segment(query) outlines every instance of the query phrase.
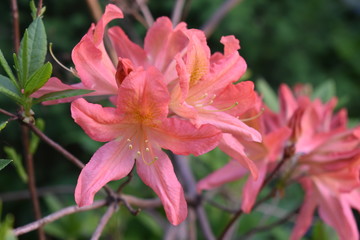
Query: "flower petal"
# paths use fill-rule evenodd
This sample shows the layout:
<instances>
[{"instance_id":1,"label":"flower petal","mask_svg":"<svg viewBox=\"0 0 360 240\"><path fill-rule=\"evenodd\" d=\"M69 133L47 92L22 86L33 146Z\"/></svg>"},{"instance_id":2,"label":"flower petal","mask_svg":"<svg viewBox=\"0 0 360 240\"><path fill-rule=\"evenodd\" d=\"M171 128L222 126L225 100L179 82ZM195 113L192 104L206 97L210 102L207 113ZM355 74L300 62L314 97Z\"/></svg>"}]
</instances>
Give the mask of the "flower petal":
<instances>
[{"instance_id":1,"label":"flower petal","mask_svg":"<svg viewBox=\"0 0 360 240\"><path fill-rule=\"evenodd\" d=\"M256 180L258 177L258 170L256 166L252 160L247 157L244 146L235 138L230 134L224 134L222 135L223 137L221 142L220 140L219 148L228 155L232 158L239 162L242 166L248 169L251 173L252 177Z\"/></svg>"},{"instance_id":2,"label":"flower petal","mask_svg":"<svg viewBox=\"0 0 360 240\"><path fill-rule=\"evenodd\" d=\"M304 186L305 192L305 196L303 202L303 204L300 210L300 212L295 222L295 226L292 232L290 239L293 240L300 240L302 236L304 236L311 224L314 212L317 205L316 198L313 188L313 186L310 180L306 180L302 181L302 183L303 188Z\"/></svg>"},{"instance_id":3,"label":"flower petal","mask_svg":"<svg viewBox=\"0 0 360 240\"><path fill-rule=\"evenodd\" d=\"M152 65L159 69L163 73L166 75L170 72L175 73L175 63L174 59L175 55L179 54L182 55L188 43L188 39L184 32L186 28L186 24L179 24L174 30L170 19L166 17L159 17L155 22L150 28L145 38L144 44L144 48L147 54ZM165 79L166 83L169 83L167 78Z\"/></svg>"},{"instance_id":4,"label":"flower petal","mask_svg":"<svg viewBox=\"0 0 360 240\"><path fill-rule=\"evenodd\" d=\"M81 80L86 87L92 90L96 90L100 94L117 94L117 88L115 78L115 67L107 53L103 41L104 30L107 24L114 19L123 17L121 10L113 4L108 4L104 14L96 25L91 27L89 31L75 47L72 53L72 58L74 62L76 70Z\"/></svg>"},{"instance_id":5,"label":"flower petal","mask_svg":"<svg viewBox=\"0 0 360 240\"><path fill-rule=\"evenodd\" d=\"M146 53L140 46L132 42L125 33L120 27L115 26L109 29L108 33L118 57L130 59L134 65L135 66L142 66L146 67L148 65L147 61L148 61Z\"/></svg>"},{"instance_id":6,"label":"flower petal","mask_svg":"<svg viewBox=\"0 0 360 240\"><path fill-rule=\"evenodd\" d=\"M134 151L128 149L128 144L125 139L124 141L112 141L106 144L97 150L90 160L88 164L84 167L79 176L75 192L75 201L80 207L92 204L94 196L107 182L114 180L118 180L126 176L130 172L134 165Z\"/></svg>"},{"instance_id":7,"label":"flower petal","mask_svg":"<svg viewBox=\"0 0 360 240\"><path fill-rule=\"evenodd\" d=\"M167 155L158 147L153 146L152 149L153 155L159 158L152 163L146 162L138 158L136 162L137 170L138 174L145 184L152 188L159 197L163 203L166 215L171 224L177 225L184 221L187 216L187 206L183 190L176 176L171 162Z\"/></svg>"},{"instance_id":8,"label":"flower petal","mask_svg":"<svg viewBox=\"0 0 360 240\"><path fill-rule=\"evenodd\" d=\"M111 108L109 107L105 108L98 104L89 103L84 99L79 99L74 101L71 105L71 112L72 116L76 123L80 125L89 136L93 139L97 141L109 141L114 139L119 136L123 135L122 130L127 126L121 126L121 116L117 113L115 108Z\"/></svg>"},{"instance_id":9,"label":"flower petal","mask_svg":"<svg viewBox=\"0 0 360 240\"><path fill-rule=\"evenodd\" d=\"M235 117L228 114L224 112L215 112L207 111L209 112L202 111L201 113L200 111L195 124L211 124L217 127L226 133L230 133L238 137L246 139L244 140L252 141L261 142L262 138L260 133L254 129L248 126L240 120Z\"/></svg>"},{"instance_id":10,"label":"flower petal","mask_svg":"<svg viewBox=\"0 0 360 240\"><path fill-rule=\"evenodd\" d=\"M176 154L186 155L190 154L199 155L203 154L211 150L217 146L221 137L221 132L215 127L211 125L207 124L201 126L197 128L192 124L188 121L180 119L173 118L169 118L164 120L161 125L157 128L152 130L148 133L151 134L152 138L156 140L162 148L168 149L172 151Z\"/></svg>"},{"instance_id":11,"label":"flower petal","mask_svg":"<svg viewBox=\"0 0 360 240\"><path fill-rule=\"evenodd\" d=\"M124 80L119 88L118 102L117 104L119 113L129 116L128 120L132 122L135 121L141 121L145 124L153 124L157 120L161 120L167 117L170 98L167 88L163 80L164 78L162 74L154 67L149 67L146 71L142 69L138 69L131 72Z\"/></svg>"}]
</instances>

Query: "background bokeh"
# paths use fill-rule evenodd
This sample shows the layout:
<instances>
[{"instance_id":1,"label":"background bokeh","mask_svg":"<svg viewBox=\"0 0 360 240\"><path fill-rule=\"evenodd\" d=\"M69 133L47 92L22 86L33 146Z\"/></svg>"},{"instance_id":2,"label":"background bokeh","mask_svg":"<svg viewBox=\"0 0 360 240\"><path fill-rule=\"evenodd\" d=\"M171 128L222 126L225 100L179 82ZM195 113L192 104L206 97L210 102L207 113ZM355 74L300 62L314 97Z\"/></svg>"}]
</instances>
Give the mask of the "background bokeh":
<instances>
[{"instance_id":1,"label":"background bokeh","mask_svg":"<svg viewBox=\"0 0 360 240\"><path fill-rule=\"evenodd\" d=\"M254 81L265 79L274 90L282 83L293 85L297 83L310 83L316 87L329 80L335 84L340 106L348 108L350 117L356 122L360 117L360 103L359 99L360 83L360 2L356 0L279 0L275 1L257 0L243 0L222 20L208 41L213 51L221 50L220 38L224 35L235 35L241 42L241 53L248 65L247 78ZM48 41L53 43L54 53L61 62L67 66L72 66L71 51L85 33L93 20L85 1L61 0L45 0L46 10L44 21L48 35ZM41 199L43 213L47 214L64 206L74 204L72 193L79 171L46 145L41 144L35 158L38 187L62 187L61 194L47 195ZM37 117L44 118L46 123L45 132L85 162L101 144L90 140L71 119L68 104L53 106L39 106L34 109ZM113 219L107 230L111 240L121 237L128 239L159 239L163 235L164 228L154 223L163 219L163 212L146 211L138 217L133 217L123 208ZM55 239L87 239L91 234L103 210L79 214L47 226L47 232ZM201 28L224 1L220 0L192 0L185 22L192 28ZM0 1L0 48L4 53L7 60L11 63L13 49L10 1ZM24 225L32 220L32 211L29 199L15 201L11 199L3 202L3 216L11 212L15 217L15 226ZM199 179L226 162L227 158L219 152L215 150L193 163ZM26 190L26 184L20 180L13 166L0 172L0 198L5 193L15 191ZM2 147L10 146L21 152L19 124L12 122L0 134L0 158L7 158ZM128 32L132 39L140 44L146 30L129 15L126 21L116 21ZM175 1L149 0L149 6L154 16L170 16ZM136 178L124 192L141 197L154 197L153 193ZM226 221L218 220L230 217L229 215L211 207L207 207L215 232L220 232ZM292 224L271 231L265 235L256 235L254 239L287 239ZM31 21L28 0L18 0L22 33ZM261 212L243 218L241 232L243 233L252 228L262 217ZM66 82L74 82L79 81L62 69L48 56L54 67L54 75ZM307 237L311 239L330 230L317 221ZM0 107L14 113L18 107L0 94ZM223 197L219 200L231 204L235 209L241 191L237 191L231 199ZM225 187L220 193L225 193L227 189L241 189L241 181ZM296 200L282 203L285 208L296 205ZM296 196L302 193L296 189L289 189L290 193ZM24 239L35 239L36 235L28 234ZM0 121L6 120L5 116L0 116ZM108 2L100 1L103 6Z\"/></svg>"}]
</instances>

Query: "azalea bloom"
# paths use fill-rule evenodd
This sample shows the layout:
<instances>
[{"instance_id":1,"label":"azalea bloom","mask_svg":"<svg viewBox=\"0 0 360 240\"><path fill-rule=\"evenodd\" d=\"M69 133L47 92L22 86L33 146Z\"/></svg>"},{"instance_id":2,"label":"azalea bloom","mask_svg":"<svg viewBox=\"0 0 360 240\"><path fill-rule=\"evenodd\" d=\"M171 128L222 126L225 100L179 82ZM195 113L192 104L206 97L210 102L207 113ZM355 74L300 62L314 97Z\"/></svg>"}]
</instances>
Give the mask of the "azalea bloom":
<instances>
[{"instance_id":1,"label":"azalea bloom","mask_svg":"<svg viewBox=\"0 0 360 240\"><path fill-rule=\"evenodd\" d=\"M257 178L257 170L255 165L247 156L241 143L241 140L261 142L261 136L259 132L243 123L239 117L255 105L256 95L254 91L254 86L252 82L242 82L235 85L233 83L239 80L246 70L246 64L243 58L238 54L239 45L239 41L233 36L222 37L221 41L224 45L224 54L218 52L212 55L206 42L206 38L203 32L199 30L191 29L186 32L190 42L187 47L186 54L176 56L177 64L176 68L179 76L177 83L171 90L171 99L170 108L173 112L182 117L190 120L197 125L208 123L217 127L224 133L220 143L219 148L251 171L254 177Z\"/></svg>"},{"instance_id":2,"label":"azalea bloom","mask_svg":"<svg viewBox=\"0 0 360 240\"><path fill-rule=\"evenodd\" d=\"M121 179L129 173L135 164L138 174L145 184L151 187L162 201L167 217L172 224L176 225L182 222L187 216L187 207L182 188L176 177L171 161L161 148L168 149L177 154L189 155L188 154L200 155L216 147L221 136L220 130L210 125L203 125L197 128L187 121L176 118L168 118L168 106L170 97L162 75L157 69L151 67L146 70L138 69L131 72L122 82L119 86L116 108L102 106L90 103L83 99L75 100L71 106L72 117L93 140L108 142L97 150L89 162L82 171L79 177L75 192L75 200L80 207L91 204L97 191L109 181Z\"/></svg>"},{"instance_id":3,"label":"azalea bloom","mask_svg":"<svg viewBox=\"0 0 360 240\"><path fill-rule=\"evenodd\" d=\"M186 23L181 23L173 28L171 20L166 17L158 18L156 22L150 27L146 35L143 48L130 41L128 37L120 27L115 26L108 29L109 36L116 54L116 63L115 65L105 49L103 38L105 33L106 24L115 19L123 18L123 13L118 7L112 4L108 4L103 15L97 24L93 24L85 35L72 51L72 59L75 65L75 70L81 82L77 84L69 85L64 84L57 78L51 78L33 97L38 97L47 93L58 91L73 89L81 89L94 90L95 92L86 95L117 95L117 86L115 74L119 69L119 63L122 67L124 61L128 62L132 70L142 65L145 69L151 66L155 67L165 75L164 81L168 83L174 80L177 76L175 66L176 64L174 56L182 53L188 42L187 36L183 33L186 28ZM66 99L52 101L47 103L56 103L70 101L76 99L74 97Z\"/></svg>"},{"instance_id":4,"label":"azalea bloom","mask_svg":"<svg viewBox=\"0 0 360 240\"><path fill-rule=\"evenodd\" d=\"M257 196L264 182L267 172L272 170L275 164L283 155L283 150L290 135L291 131L288 127L284 127L276 129L266 129L264 115L259 116L246 123L259 131L262 135L263 142L260 143L243 141L242 143L249 159L254 162L258 170L258 179L248 178L242 190L242 196L241 207L244 212L249 213L254 205ZM249 169L240 164L237 160L232 159L228 164L212 173L198 182L197 187L198 191L209 190L220 186L226 183L240 179L249 173ZM261 111L262 105L261 99L258 98L256 106L253 110L245 115L241 115L242 118L259 115Z\"/></svg>"}]
</instances>

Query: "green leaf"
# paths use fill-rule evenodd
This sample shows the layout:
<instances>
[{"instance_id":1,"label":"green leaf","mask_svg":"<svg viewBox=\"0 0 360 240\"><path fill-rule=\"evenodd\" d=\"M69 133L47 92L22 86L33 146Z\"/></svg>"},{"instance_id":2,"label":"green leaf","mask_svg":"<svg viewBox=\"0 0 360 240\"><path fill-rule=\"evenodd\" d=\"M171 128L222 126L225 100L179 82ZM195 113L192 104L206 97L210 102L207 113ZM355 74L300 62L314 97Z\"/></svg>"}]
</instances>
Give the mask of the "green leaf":
<instances>
[{"instance_id":1,"label":"green leaf","mask_svg":"<svg viewBox=\"0 0 360 240\"><path fill-rule=\"evenodd\" d=\"M277 96L276 94L268 83L263 79L260 79L256 81L256 87L263 97L263 99L266 105L272 110L276 112L278 112L279 109Z\"/></svg>"},{"instance_id":2,"label":"green leaf","mask_svg":"<svg viewBox=\"0 0 360 240\"><path fill-rule=\"evenodd\" d=\"M4 56L1 50L0 51L0 63L4 69L6 73L10 79L17 88L18 90L19 88L19 87L16 79L13 73Z\"/></svg>"},{"instance_id":3,"label":"green leaf","mask_svg":"<svg viewBox=\"0 0 360 240\"><path fill-rule=\"evenodd\" d=\"M11 98L20 104L22 103L22 99L18 90L16 87L9 78L2 75L0 75L0 93L2 93Z\"/></svg>"},{"instance_id":4,"label":"green leaf","mask_svg":"<svg viewBox=\"0 0 360 240\"><path fill-rule=\"evenodd\" d=\"M73 90L67 90L56 92L49 93L42 96L40 98L34 99L33 103L35 104L37 103L54 100L66 98L76 96L87 94L93 92L93 90L77 89Z\"/></svg>"},{"instance_id":5,"label":"green leaf","mask_svg":"<svg viewBox=\"0 0 360 240\"><path fill-rule=\"evenodd\" d=\"M14 234L12 230L13 228L14 218L13 216L8 214L2 222L0 222L0 239L5 240L16 240L17 238Z\"/></svg>"},{"instance_id":6,"label":"green leaf","mask_svg":"<svg viewBox=\"0 0 360 240\"><path fill-rule=\"evenodd\" d=\"M336 96L336 89L335 82L332 80L328 80L317 87L314 92L312 96L315 100L315 98L319 98L324 102L325 102L329 101L332 97Z\"/></svg>"},{"instance_id":7,"label":"green leaf","mask_svg":"<svg viewBox=\"0 0 360 240\"><path fill-rule=\"evenodd\" d=\"M14 148L10 147L4 147L4 152L7 154L8 158L9 158L13 160L13 163L18 174L22 180L23 182L27 183L28 179L27 173L26 172L23 166L22 161L21 155L17 154L17 153Z\"/></svg>"},{"instance_id":8,"label":"green leaf","mask_svg":"<svg viewBox=\"0 0 360 240\"><path fill-rule=\"evenodd\" d=\"M0 131L4 129L6 126L8 122L9 121L4 121L6 122L1 122L0 125Z\"/></svg>"},{"instance_id":9,"label":"green leaf","mask_svg":"<svg viewBox=\"0 0 360 240\"><path fill-rule=\"evenodd\" d=\"M27 28L20 43L20 47L18 57L18 71L19 75L20 85L23 86L28 77L28 75L29 69L28 71L29 65L29 53L28 44L29 40L28 33Z\"/></svg>"},{"instance_id":10,"label":"green leaf","mask_svg":"<svg viewBox=\"0 0 360 240\"><path fill-rule=\"evenodd\" d=\"M8 159L0 159L0 170L1 170L7 166L11 161L12 163L12 160Z\"/></svg>"},{"instance_id":11,"label":"green leaf","mask_svg":"<svg viewBox=\"0 0 360 240\"><path fill-rule=\"evenodd\" d=\"M26 30L23 38L20 45L19 58L18 56L19 63L20 79L23 85L26 85L29 76L33 75L37 70L43 66L45 59L47 48L47 42L45 28L42 19L38 16L30 25L28 29Z\"/></svg>"},{"instance_id":12,"label":"green leaf","mask_svg":"<svg viewBox=\"0 0 360 240\"><path fill-rule=\"evenodd\" d=\"M38 147L40 138L36 135L37 134L31 133L30 145L29 149L31 154L35 154L36 151ZM37 119L35 124L39 130L43 131L45 127L45 121L43 119L39 118Z\"/></svg>"},{"instance_id":13,"label":"green leaf","mask_svg":"<svg viewBox=\"0 0 360 240\"><path fill-rule=\"evenodd\" d=\"M37 90L41 88L48 80L50 77L52 73L52 67L51 63L48 62L45 64L34 73L25 84L24 89L24 94L28 96L29 95L33 93Z\"/></svg>"},{"instance_id":14,"label":"green leaf","mask_svg":"<svg viewBox=\"0 0 360 240\"><path fill-rule=\"evenodd\" d=\"M33 20L35 20L37 16L37 8L35 4L34 0L31 0L30 3L31 17L32 15Z\"/></svg>"}]
</instances>

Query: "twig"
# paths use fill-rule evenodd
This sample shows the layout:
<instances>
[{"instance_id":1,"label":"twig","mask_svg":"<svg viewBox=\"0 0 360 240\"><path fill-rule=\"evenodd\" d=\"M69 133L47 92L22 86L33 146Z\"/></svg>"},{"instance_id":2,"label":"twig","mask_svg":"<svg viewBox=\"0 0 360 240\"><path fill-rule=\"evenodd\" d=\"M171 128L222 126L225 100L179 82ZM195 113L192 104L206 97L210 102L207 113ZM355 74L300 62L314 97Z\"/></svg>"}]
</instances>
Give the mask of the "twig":
<instances>
[{"instance_id":1,"label":"twig","mask_svg":"<svg viewBox=\"0 0 360 240\"><path fill-rule=\"evenodd\" d=\"M41 13L43 2L43 0L39 0L38 3L37 11L37 15L38 17Z\"/></svg>"},{"instance_id":2,"label":"twig","mask_svg":"<svg viewBox=\"0 0 360 240\"><path fill-rule=\"evenodd\" d=\"M91 238L91 240L98 240L100 237L107 223L110 219L113 214L118 210L118 205L115 201L114 203L110 205L105 213L101 219L96 229Z\"/></svg>"},{"instance_id":3,"label":"twig","mask_svg":"<svg viewBox=\"0 0 360 240\"><path fill-rule=\"evenodd\" d=\"M174 26L178 24L181 20L183 9L184 8L185 0L177 0L172 14L172 22Z\"/></svg>"},{"instance_id":4,"label":"twig","mask_svg":"<svg viewBox=\"0 0 360 240\"><path fill-rule=\"evenodd\" d=\"M41 213L39 201L37 193L35 175L33 156L31 152L30 151L29 130L26 126L22 125L21 127L22 139L24 154L24 156L27 168L28 180L28 187L30 192L32 205L34 211L36 221L37 220L41 219ZM38 236L40 240L45 240L45 233L43 228L39 226L38 232Z\"/></svg>"},{"instance_id":5,"label":"twig","mask_svg":"<svg viewBox=\"0 0 360 240\"><path fill-rule=\"evenodd\" d=\"M88 7L90 10L93 17L96 22L98 22L102 15L102 10L98 0L86 0Z\"/></svg>"},{"instance_id":6,"label":"twig","mask_svg":"<svg viewBox=\"0 0 360 240\"><path fill-rule=\"evenodd\" d=\"M239 4L242 0L226 0L222 5L211 17L207 23L206 22L202 28L208 38L211 35L219 23L224 17L235 5Z\"/></svg>"},{"instance_id":7,"label":"twig","mask_svg":"<svg viewBox=\"0 0 360 240\"><path fill-rule=\"evenodd\" d=\"M239 211L237 210L239 209L235 209L224 206L218 203L211 199L206 199L206 203L207 202L211 205L217 208L226 212L233 213L233 214Z\"/></svg>"},{"instance_id":8,"label":"twig","mask_svg":"<svg viewBox=\"0 0 360 240\"><path fill-rule=\"evenodd\" d=\"M299 208L296 208L296 209L290 212L285 216L283 218L276 221L270 224L254 228L251 230L247 232L243 235L239 238L243 240L243 239L248 238L252 235L256 233L269 230L288 221L289 220L299 211Z\"/></svg>"},{"instance_id":9,"label":"twig","mask_svg":"<svg viewBox=\"0 0 360 240\"><path fill-rule=\"evenodd\" d=\"M130 204L137 206L141 208L154 208L158 207L162 205L161 201L157 198L153 199L143 199L139 198L129 195L122 194L121 197L122 199Z\"/></svg>"},{"instance_id":10,"label":"twig","mask_svg":"<svg viewBox=\"0 0 360 240\"><path fill-rule=\"evenodd\" d=\"M11 0L12 17L13 23L13 34L14 48L16 53L18 53L20 45L20 35L19 20L19 16L17 4L17 0Z\"/></svg>"},{"instance_id":11,"label":"twig","mask_svg":"<svg viewBox=\"0 0 360 240\"><path fill-rule=\"evenodd\" d=\"M76 205L72 206L62 209L43 218L39 220L18 228L14 229L13 232L16 236L22 235L31 231L35 230L41 226L55 221L63 217L74 213L81 212L94 209L99 208L106 205L106 200L101 200L94 202L92 205L83 207L79 207Z\"/></svg>"},{"instance_id":12,"label":"twig","mask_svg":"<svg viewBox=\"0 0 360 240\"><path fill-rule=\"evenodd\" d=\"M74 190L74 186L67 186L63 185L65 186L55 186L38 188L37 190L39 198L41 196L45 196L48 194L73 194ZM21 191L19 191L6 193L0 194L0 200L3 202L11 201L15 201L29 199L30 197L29 191L25 190Z\"/></svg>"},{"instance_id":13,"label":"twig","mask_svg":"<svg viewBox=\"0 0 360 240\"><path fill-rule=\"evenodd\" d=\"M200 200L197 195L196 186L196 182L194 177L188 164L189 159L188 158L184 156L174 155L174 159L177 167L178 167L179 173L181 174L183 182L186 187L187 192L190 197L190 199L194 199L193 202L197 218L199 222L201 228L203 232L205 238L209 240L215 239L215 237L210 226L208 219Z\"/></svg>"},{"instance_id":14,"label":"twig","mask_svg":"<svg viewBox=\"0 0 360 240\"><path fill-rule=\"evenodd\" d=\"M81 169L85 166L81 161L65 149L62 146L55 142L47 136L40 130L35 126L32 124L31 124L23 123L32 130L39 138L52 147L57 151L62 154L62 155L73 163Z\"/></svg>"},{"instance_id":15,"label":"twig","mask_svg":"<svg viewBox=\"0 0 360 240\"><path fill-rule=\"evenodd\" d=\"M181 20L182 20L186 19L189 13L191 6L191 0L185 0L185 2L182 13Z\"/></svg>"},{"instance_id":16,"label":"twig","mask_svg":"<svg viewBox=\"0 0 360 240\"><path fill-rule=\"evenodd\" d=\"M145 0L136 0L137 3L142 13L145 18L146 22L148 26L148 27L152 26L153 22L154 24L154 19L147 5L144 1Z\"/></svg>"},{"instance_id":17,"label":"twig","mask_svg":"<svg viewBox=\"0 0 360 240\"><path fill-rule=\"evenodd\" d=\"M118 188L116 192L119 193L121 193L124 187L128 184L129 184L132 179L133 175L133 168L128 175L127 178L127 180L121 184Z\"/></svg>"}]
</instances>

